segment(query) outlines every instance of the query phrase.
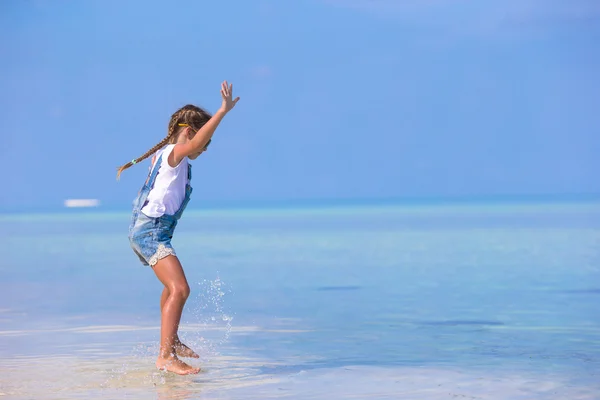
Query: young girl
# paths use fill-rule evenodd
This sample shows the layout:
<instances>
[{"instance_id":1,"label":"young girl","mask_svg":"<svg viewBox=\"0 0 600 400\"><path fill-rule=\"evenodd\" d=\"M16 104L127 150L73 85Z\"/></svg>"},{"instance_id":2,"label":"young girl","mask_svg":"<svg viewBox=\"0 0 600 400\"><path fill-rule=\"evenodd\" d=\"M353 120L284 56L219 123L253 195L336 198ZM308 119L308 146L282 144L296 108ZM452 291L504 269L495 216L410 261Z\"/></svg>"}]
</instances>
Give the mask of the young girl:
<instances>
[{"instance_id":1,"label":"young girl","mask_svg":"<svg viewBox=\"0 0 600 400\"><path fill-rule=\"evenodd\" d=\"M225 81L221 88L222 104L220 109L212 116L201 108L191 105L186 105L173 114L169 123L167 136L142 156L120 167L117 174L117 180L124 170L154 154L148 177L133 204L133 213L129 233L130 245L143 264L151 266L164 287L160 301L161 313L161 328L160 351L156 364L158 368L173 372L181 375L197 373L201 370L182 362L179 357L199 358L197 354L181 342L178 336L178 328L184 305L191 292L181 265L171 244L175 227L190 199L192 189L190 185L191 175L191 167L188 163L188 159L194 160L206 150L217 127L225 115L234 108L239 99L232 96L232 86Z\"/></svg>"}]
</instances>

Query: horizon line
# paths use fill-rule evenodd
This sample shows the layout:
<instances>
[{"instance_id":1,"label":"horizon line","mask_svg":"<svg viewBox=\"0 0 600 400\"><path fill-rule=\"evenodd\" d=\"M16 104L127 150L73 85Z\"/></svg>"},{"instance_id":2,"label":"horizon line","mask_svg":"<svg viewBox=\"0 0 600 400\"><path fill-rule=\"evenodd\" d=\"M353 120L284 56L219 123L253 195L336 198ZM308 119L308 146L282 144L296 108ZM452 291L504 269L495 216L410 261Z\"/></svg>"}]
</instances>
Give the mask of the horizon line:
<instances>
[{"instance_id":1,"label":"horizon line","mask_svg":"<svg viewBox=\"0 0 600 400\"><path fill-rule=\"evenodd\" d=\"M187 207L191 211L275 210L334 208L363 207L408 206L481 205L555 204L576 203L600 203L600 193L586 193L582 194L501 195L471 196L439 196L371 198L306 199L280 200L269 201L265 200L225 201L203 201L196 207ZM4 209L0 208L0 215L35 214L62 214L91 213L96 214L118 212L131 212L130 208L109 206L81 207L67 207L63 206L22 208Z\"/></svg>"}]
</instances>

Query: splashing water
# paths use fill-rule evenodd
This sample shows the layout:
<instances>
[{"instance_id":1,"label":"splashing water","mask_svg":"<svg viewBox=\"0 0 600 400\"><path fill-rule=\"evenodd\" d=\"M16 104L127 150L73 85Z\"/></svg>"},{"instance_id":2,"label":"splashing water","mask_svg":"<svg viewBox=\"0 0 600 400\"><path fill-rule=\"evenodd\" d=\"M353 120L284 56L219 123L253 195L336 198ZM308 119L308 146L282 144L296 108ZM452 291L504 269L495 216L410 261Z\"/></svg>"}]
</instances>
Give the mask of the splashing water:
<instances>
[{"instance_id":1,"label":"splashing water","mask_svg":"<svg viewBox=\"0 0 600 400\"><path fill-rule=\"evenodd\" d=\"M200 352L203 358L211 354L218 355L217 349L228 341L231 333L233 316L226 309L224 299L225 295L231 292L218 276L215 280L205 280L197 283L200 289L196 291L197 296L189 300L185 307L179 331L179 336L181 340L193 349ZM157 354L160 346L158 342L140 343L135 346L134 353L139 357L145 357Z\"/></svg>"},{"instance_id":2,"label":"splashing water","mask_svg":"<svg viewBox=\"0 0 600 400\"><path fill-rule=\"evenodd\" d=\"M226 310L224 298L227 293L231 293L231 289L227 288L223 281L218 277L214 280L204 280L198 283L199 289L197 297L189 304L188 318L181 326L185 326L180 335L182 341L186 341L195 346L202 352L201 356L206 359L211 355L219 355L218 349L228 341L232 330L232 318L231 313ZM204 330L204 337L202 334Z\"/></svg>"},{"instance_id":3,"label":"splashing water","mask_svg":"<svg viewBox=\"0 0 600 400\"><path fill-rule=\"evenodd\" d=\"M188 300L182 318L179 331L179 336L182 341L198 353L204 362L213 360L220 355L220 349L229 340L232 328L232 317L225 307L225 295L232 292L218 276L215 280L205 280L198 282L199 290L194 290L198 295ZM158 340L150 342L137 343L132 350L133 359L127 359L118 367L106 371L107 377L99 386L103 388L126 387L133 381L146 383L155 386L161 386L165 384L165 373L148 369L148 365L154 365L154 360L159 351L160 344Z\"/></svg>"}]
</instances>

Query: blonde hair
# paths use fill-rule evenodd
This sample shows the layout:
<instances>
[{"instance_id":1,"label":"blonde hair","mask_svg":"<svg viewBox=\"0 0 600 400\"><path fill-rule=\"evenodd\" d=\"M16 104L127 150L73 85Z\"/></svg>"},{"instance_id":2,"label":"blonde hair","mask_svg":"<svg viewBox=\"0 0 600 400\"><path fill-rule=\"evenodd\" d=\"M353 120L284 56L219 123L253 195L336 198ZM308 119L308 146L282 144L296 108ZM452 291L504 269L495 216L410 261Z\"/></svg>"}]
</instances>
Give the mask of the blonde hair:
<instances>
[{"instance_id":1,"label":"blonde hair","mask_svg":"<svg viewBox=\"0 0 600 400\"><path fill-rule=\"evenodd\" d=\"M144 160L166 145L168 143L172 144L177 142L179 134L182 130L182 126L189 127L196 133L204 124L210 120L211 116L207 111L199 107L192 105L186 105L172 114L168 127L167 136L141 156L117 168L117 180L119 179L122 172L134 165Z\"/></svg>"}]
</instances>

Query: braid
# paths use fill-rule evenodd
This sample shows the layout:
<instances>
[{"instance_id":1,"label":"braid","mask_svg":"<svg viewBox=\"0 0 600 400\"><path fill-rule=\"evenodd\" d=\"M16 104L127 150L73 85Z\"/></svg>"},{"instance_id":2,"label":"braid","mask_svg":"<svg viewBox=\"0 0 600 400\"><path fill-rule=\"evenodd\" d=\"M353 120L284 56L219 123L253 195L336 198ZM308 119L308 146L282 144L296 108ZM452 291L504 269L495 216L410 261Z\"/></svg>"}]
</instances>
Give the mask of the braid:
<instances>
[{"instance_id":1,"label":"braid","mask_svg":"<svg viewBox=\"0 0 600 400\"><path fill-rule=\"evenodd\" d=\"M140 157L129 162L118 168L117 177L117 181L120 177L120 174L125 170L137 163L144 160L161 148L168 142L169 138L169 136L167 136L158 143L144 154Z\"/></svg>"},{"instance_id":2,"label":"braid","mask_svg":"<svg viewBox=\"0 0 600 400\"><path fill-rule=\"evenodd\" d=\"M210 119L210 114L201 108L191 105L187 105L176 111L172 116L169 123L167 136L140 157L129 162L117 168L117 180L119 179L122 172L137 163L144 160L166 145L168 142L173 143L178 136L179 128L178 124L183 123L189 124L196 130L202 128L200 127Z\"/></svg>"},{"instance_id":3,"label":"braid","mask_svg":"<svg viewBox=\"0 0 600 400\"><path fill-rule=\"evenodd\" d=\"M137 163L144 160L166 145L175 134L177 130L177 125L182 116L186 110L180 109L172 115L171 119L169 123L167 136L141 156L119 167L117 173L117 180L119 179L122 172Z\"/></svg>"}]
</instances>

